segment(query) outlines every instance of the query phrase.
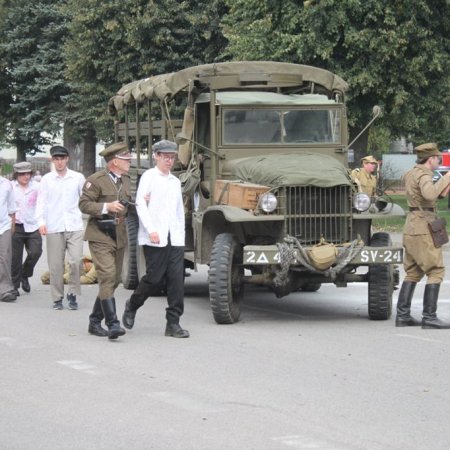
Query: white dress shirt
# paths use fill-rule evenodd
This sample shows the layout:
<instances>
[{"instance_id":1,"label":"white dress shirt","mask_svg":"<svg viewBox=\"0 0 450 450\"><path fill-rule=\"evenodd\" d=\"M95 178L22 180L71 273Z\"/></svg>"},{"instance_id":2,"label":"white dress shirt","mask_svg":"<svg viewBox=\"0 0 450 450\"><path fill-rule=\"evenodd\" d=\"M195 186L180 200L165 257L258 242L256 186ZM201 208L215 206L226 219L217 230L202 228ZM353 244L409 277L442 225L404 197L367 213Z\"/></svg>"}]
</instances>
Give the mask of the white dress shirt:
<instances>
[{"instance_id":1,"label":"white dress shirt","mask_svg":"<svg viewBox=\"0 0 450 450\"><path fill-rule=\"evenodd\" d=\"M84 229L82 214L78 206L79 198L86 178L81 173L68 169L66 173L62 178L55 170L44 175L40 183L40 188L37 199L36 212L36 218L39 226L46 226L49 233L80 231Z\"/></svg>"},{"instance_id":2,"label":"white dress shirt","mask_svg":"<svg viewBox=\"0 0 450 450\"><path fill-rule=\"evenodd\" d=\"M27 233L36 231L39 227L35 214L38 192L40 186L38 182L31 180L26 187L21 186L18 181L14 180L12 183L13 185L16 209L15 221L18 223L23 224L24 230Z\"/></svg>"},{"instance_id":3,"label":"white dress shirt","mask_svg":"<svg viewBox=\"0 0 450 450\"><path fill-rule=\"evenodd\" d=\"M171 174L165 174L155 167L144 172L140 180L136 198L136 207L139 218L139 224L138 241L140 245L145 245L159 247L163 247L167 246L169 232L172 246L185 246L185 229L184 210L181 189L181 184L178 178ZM151 243L149 234L153 232L157 232L160 239L160 244ZM148 203L145 197L149 197Z\"/></svg>"},{"instance_id":4,"label":"white dress shirt","mask_svg":"<svg viewBox=\"0 0 450 450\"><path fill-rule=\"evenodd\" d=\"M15 205L13 188L11 182L7 179L0 176L0 235L6 231L11 229L11 219L10 214L14 214L16 210Z\"/></svg>"}]
</instances>

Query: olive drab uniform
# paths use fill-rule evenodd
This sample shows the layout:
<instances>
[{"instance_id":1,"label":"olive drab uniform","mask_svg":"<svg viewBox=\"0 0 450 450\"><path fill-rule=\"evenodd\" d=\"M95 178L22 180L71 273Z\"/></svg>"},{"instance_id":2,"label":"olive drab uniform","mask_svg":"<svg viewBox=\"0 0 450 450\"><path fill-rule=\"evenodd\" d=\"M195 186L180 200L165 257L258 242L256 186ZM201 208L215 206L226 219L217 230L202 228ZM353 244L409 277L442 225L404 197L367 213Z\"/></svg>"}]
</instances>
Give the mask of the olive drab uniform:
<instances>
[{"instance_id":1,"label":"olive drab uniform","mask_svg":"<svg viewBox=\"0 0 450 450\"><path fill-rule=\"evenodd\" d=\"M397 304L397 314L395 323L396 327L415 326L421 325L423 329L450 329L450 324L440 320L436 313L440 287L445 271L443 260L442 249L435 247L428 224L436 218L436 206L439 196L447 194L447 188L450 183L450 177L446 175L433 184L433 168L439 163L438 159L441 155L435 143L426 143L415 148L419 163L404 175L407 202L409 209L404 229L403 244L405 249L403 262L406 275L399 292ZM414 318L411 314L411 305L416 285L422 279L424 275L428 276L423 295L423 309L421 321Z\"/></svg>"},{"instance_id":2,"label":"olive drab uniform","mask_svg":"<svg viewBox=\"0 0 450 450\"><path fill-rule=\"evenodd\" d=\"M351 176L360 189L360 191L365 193L371 197L375 196L376 192L377 184L377 180L376 176L372 174L361 168L357 168L351 172Z\"/></svg>"},{"instance_id":3,"label":"olive drab uniform","mask_svg":"<svg viewBox=\"0 0 450 450\"><path fill-rule=\"evenodd\" d=\"M116 240L99 228L97 220L102 218L102 210L104 203L112 202L117 200L130 201L130 177L125 174L118 178L105 170L92 174L85 182L79 204L81 211L90 216L85 232L84 239L88 241L92 259L96 268L99 285L99 299L106 299L112 297L115 289L120 282L124 251L127 241L127 235L125 221L126 212L119 215L110 217L116 219L115 232ZM115 257L111 258L112 253Z\"/></svg>"},{"instance_id":4,"label":"olive drab uniform","mask_svg":"<svg viewBox=\"0 0 450 450\"><path fill-rule=\"evenodd\" d=\"M407 201L410 210L407 216L403 234L403 244L405 248L404 265L406 275L405 280L418 283L424 275L428 276L427 284L441 283L444 277L445 269L443 261L442 249L434 246L428 226L428 223L436 218L436 205L439 195L450 183L450 179L442 178L433 185L433 172L422 165L418 164L404 175Z\"/></svg>"}]
</instances>

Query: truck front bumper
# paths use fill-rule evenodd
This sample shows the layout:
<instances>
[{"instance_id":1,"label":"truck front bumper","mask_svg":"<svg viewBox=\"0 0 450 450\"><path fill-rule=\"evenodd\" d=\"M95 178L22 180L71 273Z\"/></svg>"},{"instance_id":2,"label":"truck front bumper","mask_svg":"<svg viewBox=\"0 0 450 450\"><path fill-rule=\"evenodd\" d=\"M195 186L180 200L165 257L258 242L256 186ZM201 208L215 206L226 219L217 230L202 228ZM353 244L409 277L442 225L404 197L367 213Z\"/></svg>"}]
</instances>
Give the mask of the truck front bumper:
<instances>
[{"instance_id":1,"label":"truck front bumper","mask_svg":"<svg viewBox=\"0 0 450 450\"><path fill-rule=\"evenodd\" d=\"M365 246L355 255L348 264L358 266L376 264L399 264L403 262L403 247L399 246L391 247L375 247ZM275 265L280 264L280 252L276 245L248 245L243 247L243 262L244 266L263 265ZM344 245L337 247L338 252L344 252L346 248ZM292 265L300 265L298 257ZM298 256L298 250L294 249L294 250ZM305 246L305 250L311 249Z\"/></svg>"}]
</instances>

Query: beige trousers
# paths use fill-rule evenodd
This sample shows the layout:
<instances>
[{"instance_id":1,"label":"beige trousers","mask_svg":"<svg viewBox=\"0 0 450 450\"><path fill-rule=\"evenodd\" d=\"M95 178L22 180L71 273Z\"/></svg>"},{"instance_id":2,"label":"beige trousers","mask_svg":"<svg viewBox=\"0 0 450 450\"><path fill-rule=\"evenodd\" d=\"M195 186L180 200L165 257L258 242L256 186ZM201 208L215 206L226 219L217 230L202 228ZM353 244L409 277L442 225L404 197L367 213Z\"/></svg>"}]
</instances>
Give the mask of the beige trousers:
<instances>
[{"instance_id":1,"label":"beige trousers","mask_svg":"<svg viewBox=\"0 0 450 450\"><path fill-rule=\"evenodd\" d=\"M426 275L427 277L427 284L440 284L443 280L445 273L445 268L443 260L442 248L435 248L431 235L429 233L418 235L403 235L403 244L405 248L405 252L403 264L406 274L405 281L418 282Z\"/></svg>"},{"instance_id":2,"label":"beige trousers","mask_svg":"<svg viewBox=\"0 0 450 450\"><path fill-rule=\"evenodd\" d=\"M47 257L50 275L51 296L54 302L64 298L64 278L65 260L69 267L69 272L68 293L81 295L80 280L80 275L83 253L83 238L84 230L79 231L51 233L46 235L47 253Z\"/></svg>"}]
</instances>

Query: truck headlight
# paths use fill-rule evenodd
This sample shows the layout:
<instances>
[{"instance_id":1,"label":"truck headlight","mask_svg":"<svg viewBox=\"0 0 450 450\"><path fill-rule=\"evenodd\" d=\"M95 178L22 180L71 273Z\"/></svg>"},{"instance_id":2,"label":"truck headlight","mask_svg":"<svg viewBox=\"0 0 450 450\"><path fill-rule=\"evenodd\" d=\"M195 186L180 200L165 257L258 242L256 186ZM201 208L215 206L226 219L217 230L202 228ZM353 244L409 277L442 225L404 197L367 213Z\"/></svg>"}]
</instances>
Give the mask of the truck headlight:
<instances>
[{"instance_id":1,"label":"truck headlight","mask_svg":"<svg viewBox=\"0 0 450 450\"><path fill-rule=\"evenodd\" d=\"M276 209L277 205L277 200L276 196L272 193L271 192L267 192L260 196L259 203L260 208L265 212L267 213L271 213L272 212Z\"/></svg>"},{"instance_id":2,"label":"truck headlight","mask_svg":"<svg viewBox=\"0 0 450 450\"><path fill-rule=\"evenodd\" d=\"M361 212L368 210L371 204L371 200L369 196L367 194L363 193L357 193L354 198L353 201L353 205L355 209Z\"/></svg>"}]
</instances>

